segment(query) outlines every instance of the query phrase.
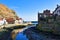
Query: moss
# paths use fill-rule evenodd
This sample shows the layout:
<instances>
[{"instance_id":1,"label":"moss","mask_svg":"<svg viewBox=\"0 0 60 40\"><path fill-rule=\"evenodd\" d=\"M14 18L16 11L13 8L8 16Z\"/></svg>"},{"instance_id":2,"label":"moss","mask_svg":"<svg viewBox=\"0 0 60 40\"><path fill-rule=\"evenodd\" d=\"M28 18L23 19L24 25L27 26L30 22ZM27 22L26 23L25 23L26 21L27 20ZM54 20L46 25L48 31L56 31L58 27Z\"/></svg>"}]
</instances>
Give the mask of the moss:
<instances>
[{"instance_id":1,"label":"moss","mask_svg":"<svg viewBox=\"0 0 60 40\"><path fill-rule=\"evenodd\" d=\"M41 29L42 25L42 24L39 24L37 27L38 30L43 30Z\"/></svg>"}]
</instances>

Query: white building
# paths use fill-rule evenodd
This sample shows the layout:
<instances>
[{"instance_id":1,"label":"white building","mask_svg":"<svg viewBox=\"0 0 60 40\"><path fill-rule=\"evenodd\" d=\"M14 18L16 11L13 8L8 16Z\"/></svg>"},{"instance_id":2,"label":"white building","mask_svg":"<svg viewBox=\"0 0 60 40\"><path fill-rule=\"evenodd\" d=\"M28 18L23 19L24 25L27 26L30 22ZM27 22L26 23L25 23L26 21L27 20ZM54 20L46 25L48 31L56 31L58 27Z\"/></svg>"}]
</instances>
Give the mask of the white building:
<instances>
[{"instance_id":1,"label":"white building","mask_svg":"<svg viewBox=\"0 0 60 40\"><path fill-rule=\"evenodd\" d=\"M23 24L23 19L21 18L17 19L19 20L15 20L15 24Z\"/></svg>"},{"instance_id":2,"label":"white building","mask_svg":"<svg viewBox=\"0 0 60 40\"><path fill-rule=\"evenodd\" d=\"M0 26L3 25L8 24L5 19L0 18Z\"/></svg>"},{"instance_id":3,"label":"white building","mask_svg":"<svg viewBox=\"0 0 60 40\"><path fill-rule=\"evenodd\" d=\"M56 14L60 15L60 6L58 4L57 7L54 11L53 13Z\"/></svg>"}]
</instances>

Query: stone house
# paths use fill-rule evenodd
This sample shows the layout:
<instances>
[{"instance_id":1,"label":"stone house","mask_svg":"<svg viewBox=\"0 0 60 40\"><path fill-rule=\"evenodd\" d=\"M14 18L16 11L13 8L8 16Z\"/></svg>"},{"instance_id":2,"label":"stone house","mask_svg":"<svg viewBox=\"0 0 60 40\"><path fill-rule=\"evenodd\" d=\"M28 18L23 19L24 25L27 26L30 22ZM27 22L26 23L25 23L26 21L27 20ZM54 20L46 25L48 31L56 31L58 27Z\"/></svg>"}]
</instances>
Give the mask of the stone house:
<instances>
[{"instance_id":1,"label":"stone house","mask_svg":"<svg viewBox=\"0 0 60 40\"><path fill-rule=\"evenodd\" d=\"M51 14L49 10L44 10L43 13L38 13L38 24L37 28L40 30L47 31L51 31L56 34L60 34L60 6L58 4L57 6L53 12Z\"/></svg>"},{"instance_id":2,"label":"stone house","mask_svg":"<svg viewBox=\"0 0 60 40\"><path fill-rule=\"evenodd\" d=\"M9 23L7 24L14 24L15 20L12 18L8 18L5 20Z\"/></svg>"},{"instance_id":3,"label":"stone house","mask_svg":"<svg viewBox=\"0 0 60 40\"><path fill-rule=\"evenodd\" d=\"M50 23L51 22L57 22L55 23L60 22L60 6L58 4L57 6L53 12L51 14L50 10L44 10L43 13L38 13L38 23L42 23L46 22Z\"/></svg>"},{"instance_id":4,"label":"stone house","mask_svg":"<svg viewBox=\"0 0 60 40\"><path fill-rule=\"evenodd\" d=\"M54 14L50 13L50 10L44 10L43 13L38 13L38 23L43 23L46 22L44 23L49 22L53 21L53 17L52 19L53 15Z\"/></svg>"}]
</instances>

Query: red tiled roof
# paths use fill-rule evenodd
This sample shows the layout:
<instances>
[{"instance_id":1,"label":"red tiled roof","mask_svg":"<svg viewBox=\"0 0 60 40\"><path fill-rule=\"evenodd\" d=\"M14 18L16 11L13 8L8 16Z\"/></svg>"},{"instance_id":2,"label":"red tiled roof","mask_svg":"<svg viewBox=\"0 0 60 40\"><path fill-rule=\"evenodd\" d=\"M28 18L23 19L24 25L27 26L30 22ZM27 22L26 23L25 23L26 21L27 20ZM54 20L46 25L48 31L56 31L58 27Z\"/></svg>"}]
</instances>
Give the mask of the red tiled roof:
<instances>
[{"instance_id":1,"label":"red tiled roof","mask_svg":"<svg viewBox=\"0 0 60 40\"><path fill-rule=\"evenodd\" d=\"M9 18L5 20L7 20L7 22L11 22L15 20L13 18Z\"/></svg>"}]
</instances>

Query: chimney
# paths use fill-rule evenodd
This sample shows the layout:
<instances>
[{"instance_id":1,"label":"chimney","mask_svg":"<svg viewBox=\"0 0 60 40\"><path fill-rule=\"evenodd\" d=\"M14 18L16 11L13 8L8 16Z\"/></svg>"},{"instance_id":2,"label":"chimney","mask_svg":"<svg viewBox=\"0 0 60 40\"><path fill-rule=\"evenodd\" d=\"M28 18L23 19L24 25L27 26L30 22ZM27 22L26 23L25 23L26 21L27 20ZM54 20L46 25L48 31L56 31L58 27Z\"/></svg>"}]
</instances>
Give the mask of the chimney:
<instances>
[{"instance_id":1,"label":"chimney","mask_svg":"<svg viewBox=\"0 0 60 40\"><path fill-rule=\"evenodd\" d=\"M57 6L58 7L59 7L58 3Z\"/></svg>"}]
</instances>

